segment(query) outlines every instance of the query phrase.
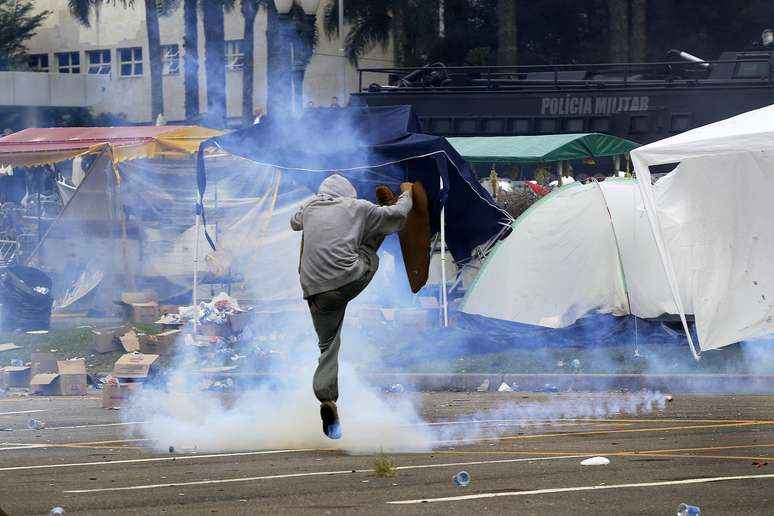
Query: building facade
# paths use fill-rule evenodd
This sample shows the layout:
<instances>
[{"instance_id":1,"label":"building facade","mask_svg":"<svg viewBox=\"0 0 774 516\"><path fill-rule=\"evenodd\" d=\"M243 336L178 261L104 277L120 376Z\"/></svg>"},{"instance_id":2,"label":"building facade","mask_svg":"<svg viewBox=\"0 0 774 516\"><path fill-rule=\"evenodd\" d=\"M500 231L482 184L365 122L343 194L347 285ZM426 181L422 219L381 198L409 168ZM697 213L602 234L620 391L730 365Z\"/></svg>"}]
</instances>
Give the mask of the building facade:
<instances>
[{"instance_id":1,"label":"building facade","mask_svg":"<svg viewBox=\"0 0 774 516\"><path fill-rule=\"evenodd\" d=\"M88 105L94 113L125 114L130 123L151 123L150 82L147 35L143 2L135 2L134 8L107 4L91 15L91 27L84 27L69 13L66 0L35 0L36 9L51 11L50 15L34 37L27 42L30 71L49 73L49 90L63 84L62 76L83 75L84 87L100 93L88 96ZM181 4L176 10L159 19L163 61L164 116L169 124L185 119L184 92L183 9ZM338 39L328 40L322 27L322 15L326 0L321 3L317 19L319 41L306 72L304 87L304 106L311 102L319 106L328 106L334 96L341 97L345 89L341 79L342 57L338 49ZM230 120L237 121L242 115L243 43L244 21L237 7L225 15L227 113ZM254 107L266 110L266 12L262 8L255 21ZM205 70L204 35L200 13L199 20L199 64L200 106L203 113L207 107ZM393 67L392 52L378 48L361 59L361 67ZM353 92L358 86L357 70L347 62L346 92Z\"/></svg>"}]
</instances>

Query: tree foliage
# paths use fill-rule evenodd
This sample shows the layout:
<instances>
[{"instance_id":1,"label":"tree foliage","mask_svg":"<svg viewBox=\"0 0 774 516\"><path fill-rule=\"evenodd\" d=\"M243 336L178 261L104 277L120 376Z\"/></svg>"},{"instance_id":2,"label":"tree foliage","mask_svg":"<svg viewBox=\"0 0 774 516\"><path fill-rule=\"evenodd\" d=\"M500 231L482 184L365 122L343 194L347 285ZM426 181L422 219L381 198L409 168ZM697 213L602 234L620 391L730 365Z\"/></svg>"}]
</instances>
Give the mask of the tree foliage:
<instances>
[{"instance_id":1,"label":"tree foliage","mask_svg":"<svg viewBox=\"0 0 774 516\"><path fill-rule=\"evenodd\" d=\"M35 14L32 1L14 0L0 0L0 69L6 70L21 59L26 49L25 42L32 37L50 13L46 11Z\"/></svg>"},{"instance_id":2,"label":"tree foliage","mask_svg":"<svg viewBox=\"0 0 774 516\"><path fill-rule=\"evenodd\" d=\"M411 66L440 61L448 65L496 64L498 38L503 20L498 14L498 6L510 1L516 5L518 64L588 63L603 62L613 59L632 60L663 60L670 49L677 48L707 59L717 59L722 51L741 49L758 40L763 29L774 25L774 3L763 0L752 0L741 3L702 2L694 0L547 0L528 2L523 0L444 0L445 36L439 34L439 0L346 0L344 13L348 28L346 43L347 56L354 63L375 48L387 49L395 37L395 49L408 48L407 52L396 51L397 64ZM338 37L338 0L329 0L325 10L324 29L329 38ZM617 40L611 33L611 20L618 31Z\"/></svg>"}]
</instances>

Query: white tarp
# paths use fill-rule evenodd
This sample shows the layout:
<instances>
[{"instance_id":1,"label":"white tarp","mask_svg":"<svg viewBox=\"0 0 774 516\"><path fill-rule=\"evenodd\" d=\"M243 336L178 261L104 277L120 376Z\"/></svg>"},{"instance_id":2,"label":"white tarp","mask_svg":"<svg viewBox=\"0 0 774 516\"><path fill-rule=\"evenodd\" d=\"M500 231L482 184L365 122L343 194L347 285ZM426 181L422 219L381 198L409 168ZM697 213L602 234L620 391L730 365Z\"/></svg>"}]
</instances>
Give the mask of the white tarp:
<instances>
[{"instance_id":1,"label":"white tarp","mask_svg":"<svg viewBox=\"0 0 774 516\"><path fill-rule=\"evenodd\" d=\"M774 187L774 128L770 122L774 117L774 106L769 106L674 136L634 150L631 154L645 207L678 311L684 317L687 302L693 302L700 350L718 348L740 340L764 336L774 331L774 311L770 300L774 299L774 269L770 266L774 248L774 231L771 225L774 208L770 198ZM688 287L680 284L676 261L664 238L665 226L656 193L651 185L649 166L666 163L681 163L674 173L674 181L691 185L683 189L684 201L695 215L691 230L695 237L691 243L697 280Z\"/></svg>"}]
</instances>

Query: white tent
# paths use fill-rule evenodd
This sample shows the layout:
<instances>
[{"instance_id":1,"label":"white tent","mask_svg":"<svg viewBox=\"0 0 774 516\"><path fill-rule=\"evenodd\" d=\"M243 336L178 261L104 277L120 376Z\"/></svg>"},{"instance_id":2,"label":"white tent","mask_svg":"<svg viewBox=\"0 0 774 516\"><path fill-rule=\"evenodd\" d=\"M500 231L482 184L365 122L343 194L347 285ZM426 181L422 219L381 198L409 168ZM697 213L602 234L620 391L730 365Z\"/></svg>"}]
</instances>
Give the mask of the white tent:
<instances>
[{"instance_id":1,"label":"white tent","mask_svg":"<svg viewBox=\"0 0 774 516\"><path fill-rule=\"evenodd\" d=\"M631 153L644 203L674 301L685 325L686 303L693 304L700 350L719 348L737 341L764 336L774 331L774 270L771 263L774 252L774 203L770 200L774 187L774 126L774 106L768 106L638 148ZM664 237L666 228L662 209L650 180L650 165L680 163L674 173L674 182L688 185L680 190L685 196L684 203L694 215L692 222L692 267L698 280L688 286L680 284L675 258Z\"/></svg>"},{"instance_id":2,"label":"white tent","mask_svg":"<svg viewBox=\"0 0 774 516\"><path fill-rule=\"evenodd\" d=\"M553 191L517 219L512 232L487 258L481 271L466 296L461 308L463 312L517 322L555 328L568 326L587 313L593 311L621 315L633 313L641 317L655 317L676 311L635 181L627 179L609 179L602 183L572 184ZM677 205L671 211L668 240L680 255L683 216ZM678 200L680 195L670 195L671 181L664 181L658 188L665 198ZM689 277L685 260L680 260L682 277Z\"/></svg>"}]
</instances>

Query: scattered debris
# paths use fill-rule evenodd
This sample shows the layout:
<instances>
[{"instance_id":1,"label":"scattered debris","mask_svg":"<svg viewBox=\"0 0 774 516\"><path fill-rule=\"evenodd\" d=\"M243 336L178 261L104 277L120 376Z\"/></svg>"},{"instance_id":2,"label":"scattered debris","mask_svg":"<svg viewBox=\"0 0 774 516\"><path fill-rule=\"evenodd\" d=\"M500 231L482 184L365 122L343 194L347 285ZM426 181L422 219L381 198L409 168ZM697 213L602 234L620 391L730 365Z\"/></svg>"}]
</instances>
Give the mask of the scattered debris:
<instances>
[{"instance_id":1,"label":"scattered debris","mask_svg":"<svg viewBox=\"0 0 774 516\"><path fill-rule=\"evenodd\" d=\"M16 345L13 343L3 343L5 344L0 344L0 352L13 351L11 350L21 349L21 347Z\"/></svg>"},{"instance_id":2,"label":"scattered debris","mask_svg":"<svg viewBox=\"0 0 774 516\"><path fill-rule=\"evenodd\" d=\"M405 392L405 387L401 384L398 383L391 385L387 391L391 393L395 393L399 394Z\"/></svg>"},{"instance_id":3,"label":"scattered debris","mask_svg":"<svg viewBox=\"0 0 774 516\"><path fill-rule=\"evenodd\" d=\"M768 465L768 462L755 461L751 464L757 468L761 468Z\"/></svg>"},{"instance_id":4,"label":"scattered debris","mask_svg":"<svg viewBox=\"0 0 774 516\"><path fill-rule=\"evenodd\" d=\"M513 392L513 388L506 383L507 382L502 382L496 391L501 392Z\"/></svg>"},{"instance_id":5,"label":"scattered debris","mask_svg":"<svg viewBox=\"0 0 774 516\"><path fill-rule=\"evenodd\" d=\"M27 425L29 429L40 430L45 428L45 422L35 419L30 419Z\"/></svg>"},{"instance_id":6,"label":"scattered debris","mask_svg":"<svg viewBox=\"0 0 774 516\"><path fill-rule=\"evenodd\" d=\"M464 487L468 485L470 481L470 474L466 471L460 471L452 477L452 484L458 487Z\"/></svg>"},{"instance_id":7,"label":"scattered debris","mask_svg":"<svg viewBox=\"0 0 774 516\"><path fill-rule=\"evenodd\" d=\"M490 381L487 377L482 384L478 386L477 391L480 392L485 392L489 391L490 385Z\"/></svg>"},{"instance_id":8,"label":"scattered debris","mask_svg":"<svg viewBox=\"0 0 774 516\"><path fill-rule=\"evenodd\" d=\"M66 514L65 510L61 507L54 507L50 512L50 516L66 516Z\"/></svg>"},{"instance_id":9,"label":"scattered debris","mask_svg":"<svg viewBox=\"0 0 774 516\"><path fill-rule=\"evenodd\" d=\"M677 516L700 516L701 512L700 507L696 506L689 505L685 503L681 503L678 507L677 512Z\"/></svg>"},{"instance_id":10,"label":"scattered debris","mask_svg":"<svg viewBox=\"0 0 774 516\"><path fill-rule=\"evenodd\" d=\"M580 464L583 466L593 466L610 465L610 460L605 457L598 456L583 460Z\"/></svg>"},{"instance_id":11,"label":"scattered debris","mask_svg":"<svg viewBox=\"0 0 774 516\"><path fill-rule=\"evenodd\" d=\"M673 400L673 396L671 395L667 395L665 399L666 399L667 402L671 403Z\"/></svg>"}]
</instances>

